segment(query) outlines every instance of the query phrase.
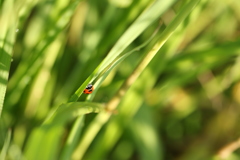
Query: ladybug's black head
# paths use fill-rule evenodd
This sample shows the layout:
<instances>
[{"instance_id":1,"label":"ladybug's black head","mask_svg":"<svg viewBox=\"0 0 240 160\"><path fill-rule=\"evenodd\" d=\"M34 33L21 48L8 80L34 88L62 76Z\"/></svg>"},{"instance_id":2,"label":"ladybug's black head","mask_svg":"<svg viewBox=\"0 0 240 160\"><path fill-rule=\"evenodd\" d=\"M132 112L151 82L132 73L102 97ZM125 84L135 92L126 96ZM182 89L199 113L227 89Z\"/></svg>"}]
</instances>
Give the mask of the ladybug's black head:
<instances>
[{"instance_id":1,"label":"ladybug's black head","mask_svg":"<svg viewBox=\"0 0 240 160\"><path fill-rule=\"evenodd\" d=\"M92 89L93 85L92 84L88 84L86 88L87 89Z\"/></svg>"}]
</instances>

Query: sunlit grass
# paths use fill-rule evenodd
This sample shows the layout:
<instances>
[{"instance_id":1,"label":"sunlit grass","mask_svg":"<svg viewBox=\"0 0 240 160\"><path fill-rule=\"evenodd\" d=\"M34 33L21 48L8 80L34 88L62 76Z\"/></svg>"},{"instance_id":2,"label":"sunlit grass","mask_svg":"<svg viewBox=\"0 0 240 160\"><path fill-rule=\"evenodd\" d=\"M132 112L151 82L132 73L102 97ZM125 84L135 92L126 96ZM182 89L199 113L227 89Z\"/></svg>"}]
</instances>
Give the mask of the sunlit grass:
<instances>
[{"instance_id":1,"label":"sunlit grass","mask_svg":"<svg viewBox=\"0 0 240 160\"><path fill-rule=\"evenodd\" d=\"M1 151L0 158L12 160L21 159L48 160L59 159L63 160L76 159L92 160L107 159L121 160L134 159L158 160L171 159L189 160L202 159L240 158L237 144L239 137L239 82L240 78L239 69L240 42L239 35L239 18L240 3L236 0L227 1L217 0L166 1L162 0L150 1L146 0L120 1L74 0L68 1L58 0L48 1L6 0L0 2L0 112L1 116L0 125L0 145ZM94 92L88 96L82 93L88 83L94 84Z\"/></svg>"}]
</instances>

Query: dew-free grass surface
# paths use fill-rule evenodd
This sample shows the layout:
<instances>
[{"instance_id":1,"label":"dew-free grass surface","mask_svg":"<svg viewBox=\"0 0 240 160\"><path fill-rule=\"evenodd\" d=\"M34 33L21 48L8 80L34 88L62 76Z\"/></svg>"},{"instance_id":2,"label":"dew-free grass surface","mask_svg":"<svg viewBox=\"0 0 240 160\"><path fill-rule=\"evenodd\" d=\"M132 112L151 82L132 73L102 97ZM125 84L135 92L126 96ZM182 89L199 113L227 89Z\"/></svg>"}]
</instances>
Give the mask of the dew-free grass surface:
<instances>
[{"instance_id":1,"label":"dew-free grass surface","mask_svg":"<svg viewBox=\"0 0 240 160\"><path fill-rule=\"evenodd\" d=\"M125 160L166 160L176 159L180 160L225 159L231 160L240 159L240 155L238 142L240 134L239 130L240 78L240 41L239 37L240 19L240 3L236 0L193 0L189 1L139 0L108 1L86 0L40 0L36 1L24 0L2 0L0 4L0 136L0 158L8 160L26 159L43 160L100 160L104 159ZM94 90L92 94L86 95L82 93L88 83L94 84Z\"/></svg>"}]
</instances>

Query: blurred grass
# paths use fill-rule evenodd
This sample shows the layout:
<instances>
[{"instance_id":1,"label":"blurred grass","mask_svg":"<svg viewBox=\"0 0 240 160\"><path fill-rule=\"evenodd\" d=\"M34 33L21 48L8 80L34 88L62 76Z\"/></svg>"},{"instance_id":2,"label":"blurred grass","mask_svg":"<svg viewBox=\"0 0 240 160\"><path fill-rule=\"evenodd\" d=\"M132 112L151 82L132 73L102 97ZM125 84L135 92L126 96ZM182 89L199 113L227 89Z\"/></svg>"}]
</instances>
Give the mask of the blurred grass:
<instances>
[{"instance_id":1,"label":"blurred grass","mask_svg":"<svg viewBox=\"0 0 240 160\"><path fill-rule=\"evenodd\" d=\"M187 9L190 14L176 29L172 29L173 33L150 62L144 70L139 72L140 76L124 91L116 111L106 112L104 108L113 102L115 95L121 91L121 86L134 74L134 70L158 41L159 37L166 31L176 16L190 1L170 1L126 0L122 1L70 0L33 1L23 0L2 0L0 4L0 104L1 111L0 130L0 141L1 155L10 160L23 159L89 159L93 160L106 159L124 160L129 159L177 159L181 160L224 159L232 160L240 158L239 146L230 147L238 142L240 134L239 130L240 78L239 70L240 48L239 30L240 26L240 2L236 0L212 0L208 1L202 0L193 10ZM81 93L89 82L94 82L95 91L88 96ZM130 54L130 51L149 41L152 34L159 26L159 21L162 24L158 32L150 42L142 48ZM8 131L11 127L12 132L11 137Z\"/></svg>"},{"instance_id":2,"label":"blurred grass","mask_svg":"<svg viewBox=\"0 0 240 160\"><path fill-rule=\"evenodd\" d=\"M0 160L4 160L6 157L10 142L11 138L11 131L8 131L5 141L4 145L1 151L0 158Z\"/></svg>"},{"instance_id":3,"label":"blurred grass","mask_svg":"<svg viewBox=\"0 0 240 160\"><path fill-rule=\"evenodd\" d=\"M0 37L0 63L0 108L0 114L1 116L3 106L3 102L5 97L8 75L9 77L9 72L11 60L12 51L14 43L17 20L16 15L11 13L11 11L14 11L15 9L13 6L13 1L11 0L7 2L3 4L2 3L0 18L1 22Z\"/></svg>"}]
</instances>

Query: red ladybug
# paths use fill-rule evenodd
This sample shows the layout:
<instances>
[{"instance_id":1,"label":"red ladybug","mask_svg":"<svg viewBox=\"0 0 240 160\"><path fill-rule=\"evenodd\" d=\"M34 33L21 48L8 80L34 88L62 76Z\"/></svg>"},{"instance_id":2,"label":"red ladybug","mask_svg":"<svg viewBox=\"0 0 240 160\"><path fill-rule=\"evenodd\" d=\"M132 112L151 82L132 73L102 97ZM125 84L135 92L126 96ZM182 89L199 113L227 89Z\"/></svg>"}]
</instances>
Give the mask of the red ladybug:
<instances>
[{"instance_id":1,"label":"red ladybug","mask_svg":"<svg viewBox=\"0 0 240 160\"><path fill-rule=\"evenodd\" d=\"M86 94L91 94L93 92L94 88L92 84L88 84L84 90L83 93Z\"/></svg>"}]
</instances>

